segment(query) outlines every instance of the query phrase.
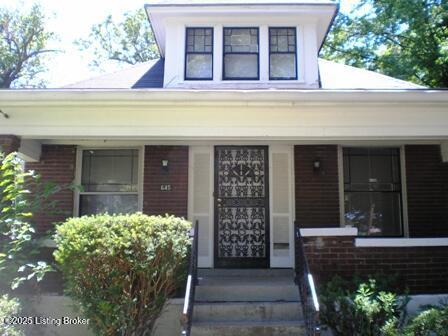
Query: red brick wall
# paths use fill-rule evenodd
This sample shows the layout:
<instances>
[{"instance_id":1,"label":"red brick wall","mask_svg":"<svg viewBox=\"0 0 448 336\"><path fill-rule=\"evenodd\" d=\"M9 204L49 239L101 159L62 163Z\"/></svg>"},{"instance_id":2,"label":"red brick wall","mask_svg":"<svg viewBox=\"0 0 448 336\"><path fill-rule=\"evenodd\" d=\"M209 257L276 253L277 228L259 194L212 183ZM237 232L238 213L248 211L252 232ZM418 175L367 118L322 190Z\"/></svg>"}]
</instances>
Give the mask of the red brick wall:
<instances>
[{"instance_id":1,"label":"red brick wall","mask_svg":"<svg viewBox=\"0 0 448 336\"><path fill-rule=\"evenodd\" d=\"M440 148L438 145L405 145L406 171L408 206L409 228L410 236L415 237L427 237L448 236L448 164L442 162Z\"/></svg>"},{"instance_id":2,"label":"red brick wall","mask_svg":"<svg viewBox=\"0 0 448 336\"><path fill-rule=\"evenodd\" d=\"M339 195L338 164L337 145L299 145L295 147L295 194L296 220L302 228L319 227L338 227L340 222ZM321 167L317 172L313 168L313 161L319 159L321 163Z\"/></svg>"},{"instance_id":3,"label":"red brick wall","mask_svg":"<svg viewBox=\"0 0 448 336\"><path fill-rule=\"evenodd\" d=\"M381 273L398 276L399 281L404 287L408 287L413 294L424 293L428 294L435 293L448 293L448 247L375 247L367 248L354 246L354 237L304 237L305 248L311 271L316 278L317 283L322 283L337 274L350 280L356 274L366 277L370 275Z\"/></svg>"},{"instance_id":4,"label":"red brick wall","mask_svg":"<svg viewBox=\"0 0 448 336\"><path fill-rule=\"evenodd\" d=\"M41 162L25 164L27 169L35 170L41 177L43 183L48 182L53 182L61 186L66 186L73 183L75 175L76 155L76 146L66 145L42 145ZM44 213L39 213L35 214L34 219L38 232L42 233L54 227L54 222L61 221L73 215L73 192L67 188L63 188L62 190L53 195L49 201L55 200L57 205L55 209Z\"/></svg>"},{"instance_id":5,"label":"red brick wall","mask_svg":"<svg viewBox=\"0 0 448 336\"><path fill-rule=\"evenodd\" d=\"M5 152L3 153L8 154L10 153L18 150L20 146L20 140L17 136L11 135L0 135L0 151Z\"/></svg>"},{"instance_id":6,"label":"red brick wall","mask_svg":"<svg viewBox=\"0 0 448 336\"><path fill-rule=\"evenodd\" d=\"M144 213L151 215L163 215L167 213L183 217L187 217L188 185L188 146L146 146L145 151L144 166L143 209ZM168 172L163 171L161 165L161 161L166 159L169 160L169 168ZM171 187L171 191L161 191L161 184L169 184Z\"/></svg>"}]
</instances>

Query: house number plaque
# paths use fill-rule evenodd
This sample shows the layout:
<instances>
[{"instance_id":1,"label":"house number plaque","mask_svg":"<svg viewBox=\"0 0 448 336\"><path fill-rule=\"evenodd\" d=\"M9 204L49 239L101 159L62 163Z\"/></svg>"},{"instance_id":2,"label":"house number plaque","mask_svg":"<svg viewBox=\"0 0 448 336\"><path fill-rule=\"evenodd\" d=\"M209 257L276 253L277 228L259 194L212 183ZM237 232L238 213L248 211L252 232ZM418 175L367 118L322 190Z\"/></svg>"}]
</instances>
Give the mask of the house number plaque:
<instances>
[{"instance_id":1,"label":"house number plaque","mask_svg":"<svg viewBox=\"0 0 448 336\"><path fill-rule=\"evenodd\" d=\"M171 191L171 185L169 184L163 184L160 186L160 190L163 191L168 192L166 191Z\"/></svg>"}]
</instances>

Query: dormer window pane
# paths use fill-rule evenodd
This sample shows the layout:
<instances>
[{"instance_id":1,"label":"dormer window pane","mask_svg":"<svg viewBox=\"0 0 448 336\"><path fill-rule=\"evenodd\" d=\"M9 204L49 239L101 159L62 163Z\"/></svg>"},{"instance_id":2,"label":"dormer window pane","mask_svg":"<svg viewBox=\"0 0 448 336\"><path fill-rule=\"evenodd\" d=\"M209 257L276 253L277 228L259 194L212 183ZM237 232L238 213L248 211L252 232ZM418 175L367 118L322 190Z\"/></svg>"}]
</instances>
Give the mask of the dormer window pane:
<instances>
[{"instance_id":1,"label":"dormer window pane","mask_svg":"<svg viewBox=\"0 0 448 336\"><path fill-rule=\"evenodd\" d=\"M224 28L224 73L223 78L226 80L232 79L245 80L255 80L259 79L259 32L258 28Z\"/></svg>"},{"instance_id":2,"label":"dormer window pane","mask_svg":"<svg viewBox=\"0 0 448 336\"><path fill-rule=\"evenodd\" d=\"M270 54L270 80L288 80L297 79L297 57L296 34L296 28L269 28Z\"/></svg>"},{"instance_id":3,"label":"dormer window pane","mask_svg":"<svg viewBox=\"0 0 448 336\"><path fill-rule=\"evenodd\" d=\"M186 33L186 45L185 68L185 80L209 80L213 79L213 28L187 28Z\"/></svg>"}]
</instances>

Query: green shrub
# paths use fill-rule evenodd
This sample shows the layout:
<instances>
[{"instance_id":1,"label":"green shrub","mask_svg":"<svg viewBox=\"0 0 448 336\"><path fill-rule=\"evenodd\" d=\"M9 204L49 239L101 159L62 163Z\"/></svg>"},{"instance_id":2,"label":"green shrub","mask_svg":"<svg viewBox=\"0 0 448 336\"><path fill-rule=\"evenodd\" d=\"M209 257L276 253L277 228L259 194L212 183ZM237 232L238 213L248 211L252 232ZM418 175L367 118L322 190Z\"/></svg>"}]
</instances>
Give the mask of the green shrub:
<instances>
[{"instance_id":1,"label":"green shrub","mask_svg":"<svg viewBox=\"0 0 448 336\"><path fill-rule=\"evenodd\" d=\"M320 317L323 324L331 329L335 336L372 336L387 335L388 330L393 330L401 325L405 316L405 307L408 301L407 296L400 298L395 294L379 289L376 280L370 279L366 282L353 286L359 279L350 283L336 276L320 290L320 300L322 304Z\"/></svg>"},{"instance_id":2,"label":"green shrub","mask_svg":"<svg viewBox=\"0 0 448 336\"><path fill-rule=\"evenodd\" d=\"M425 307L423 311L409 321L409 322L402 333L397 333L397 335L416 336L448 336L448 304L445 304L441 306L429 306Z\"/></svg>"},{"instance_id":3,"label":"green shrub","mask_svg":"<svg viewBox=\"0 0 448 336\"><path fill-rule=\"evenodd\" d=\"M67 294L80 304L83 314L90 320L89 324L98 335L149 335L154 324L166 300L185 279L185 262L190 243L187 233L191 226L189 222L175 217L148 216L138 213L130 215L101 215L72 218L57 227L55 239L57 246L54 256L64 275Z\"/></svg>"},{"instance_id":4,"label":"green shrub","mask_svg":"<svg viewBox=\"0 0 448 336\"><path fill-rule=\"evenodd\" d=\"M21 336L24 334L19 330L18 330L16 326L5 323L6 319L13 316L17 316L20 311L20 306L18 300L16 299L9 298L8 295L0 296L0 335L7 336Z\"/></svg>"}]
</instances>

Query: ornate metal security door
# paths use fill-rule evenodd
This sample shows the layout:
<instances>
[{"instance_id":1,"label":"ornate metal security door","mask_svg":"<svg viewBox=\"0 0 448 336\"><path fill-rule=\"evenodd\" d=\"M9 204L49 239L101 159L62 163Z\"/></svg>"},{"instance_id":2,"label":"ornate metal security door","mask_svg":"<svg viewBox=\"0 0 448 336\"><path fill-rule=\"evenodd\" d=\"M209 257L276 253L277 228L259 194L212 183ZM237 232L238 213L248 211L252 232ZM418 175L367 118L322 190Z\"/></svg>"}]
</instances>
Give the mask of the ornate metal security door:
<instances>
[{"instance_id":1,"label":"ornate metal security door","mask_svg":"<svg viewBox=\"0 0 448 336\"><path fill-rule=\"evenodd\" d=\"M269 214L268 151L266 146L216 146L215 152L215 267L244 268L261 268L269 266Z\"/></svg>"}]
</instances>

